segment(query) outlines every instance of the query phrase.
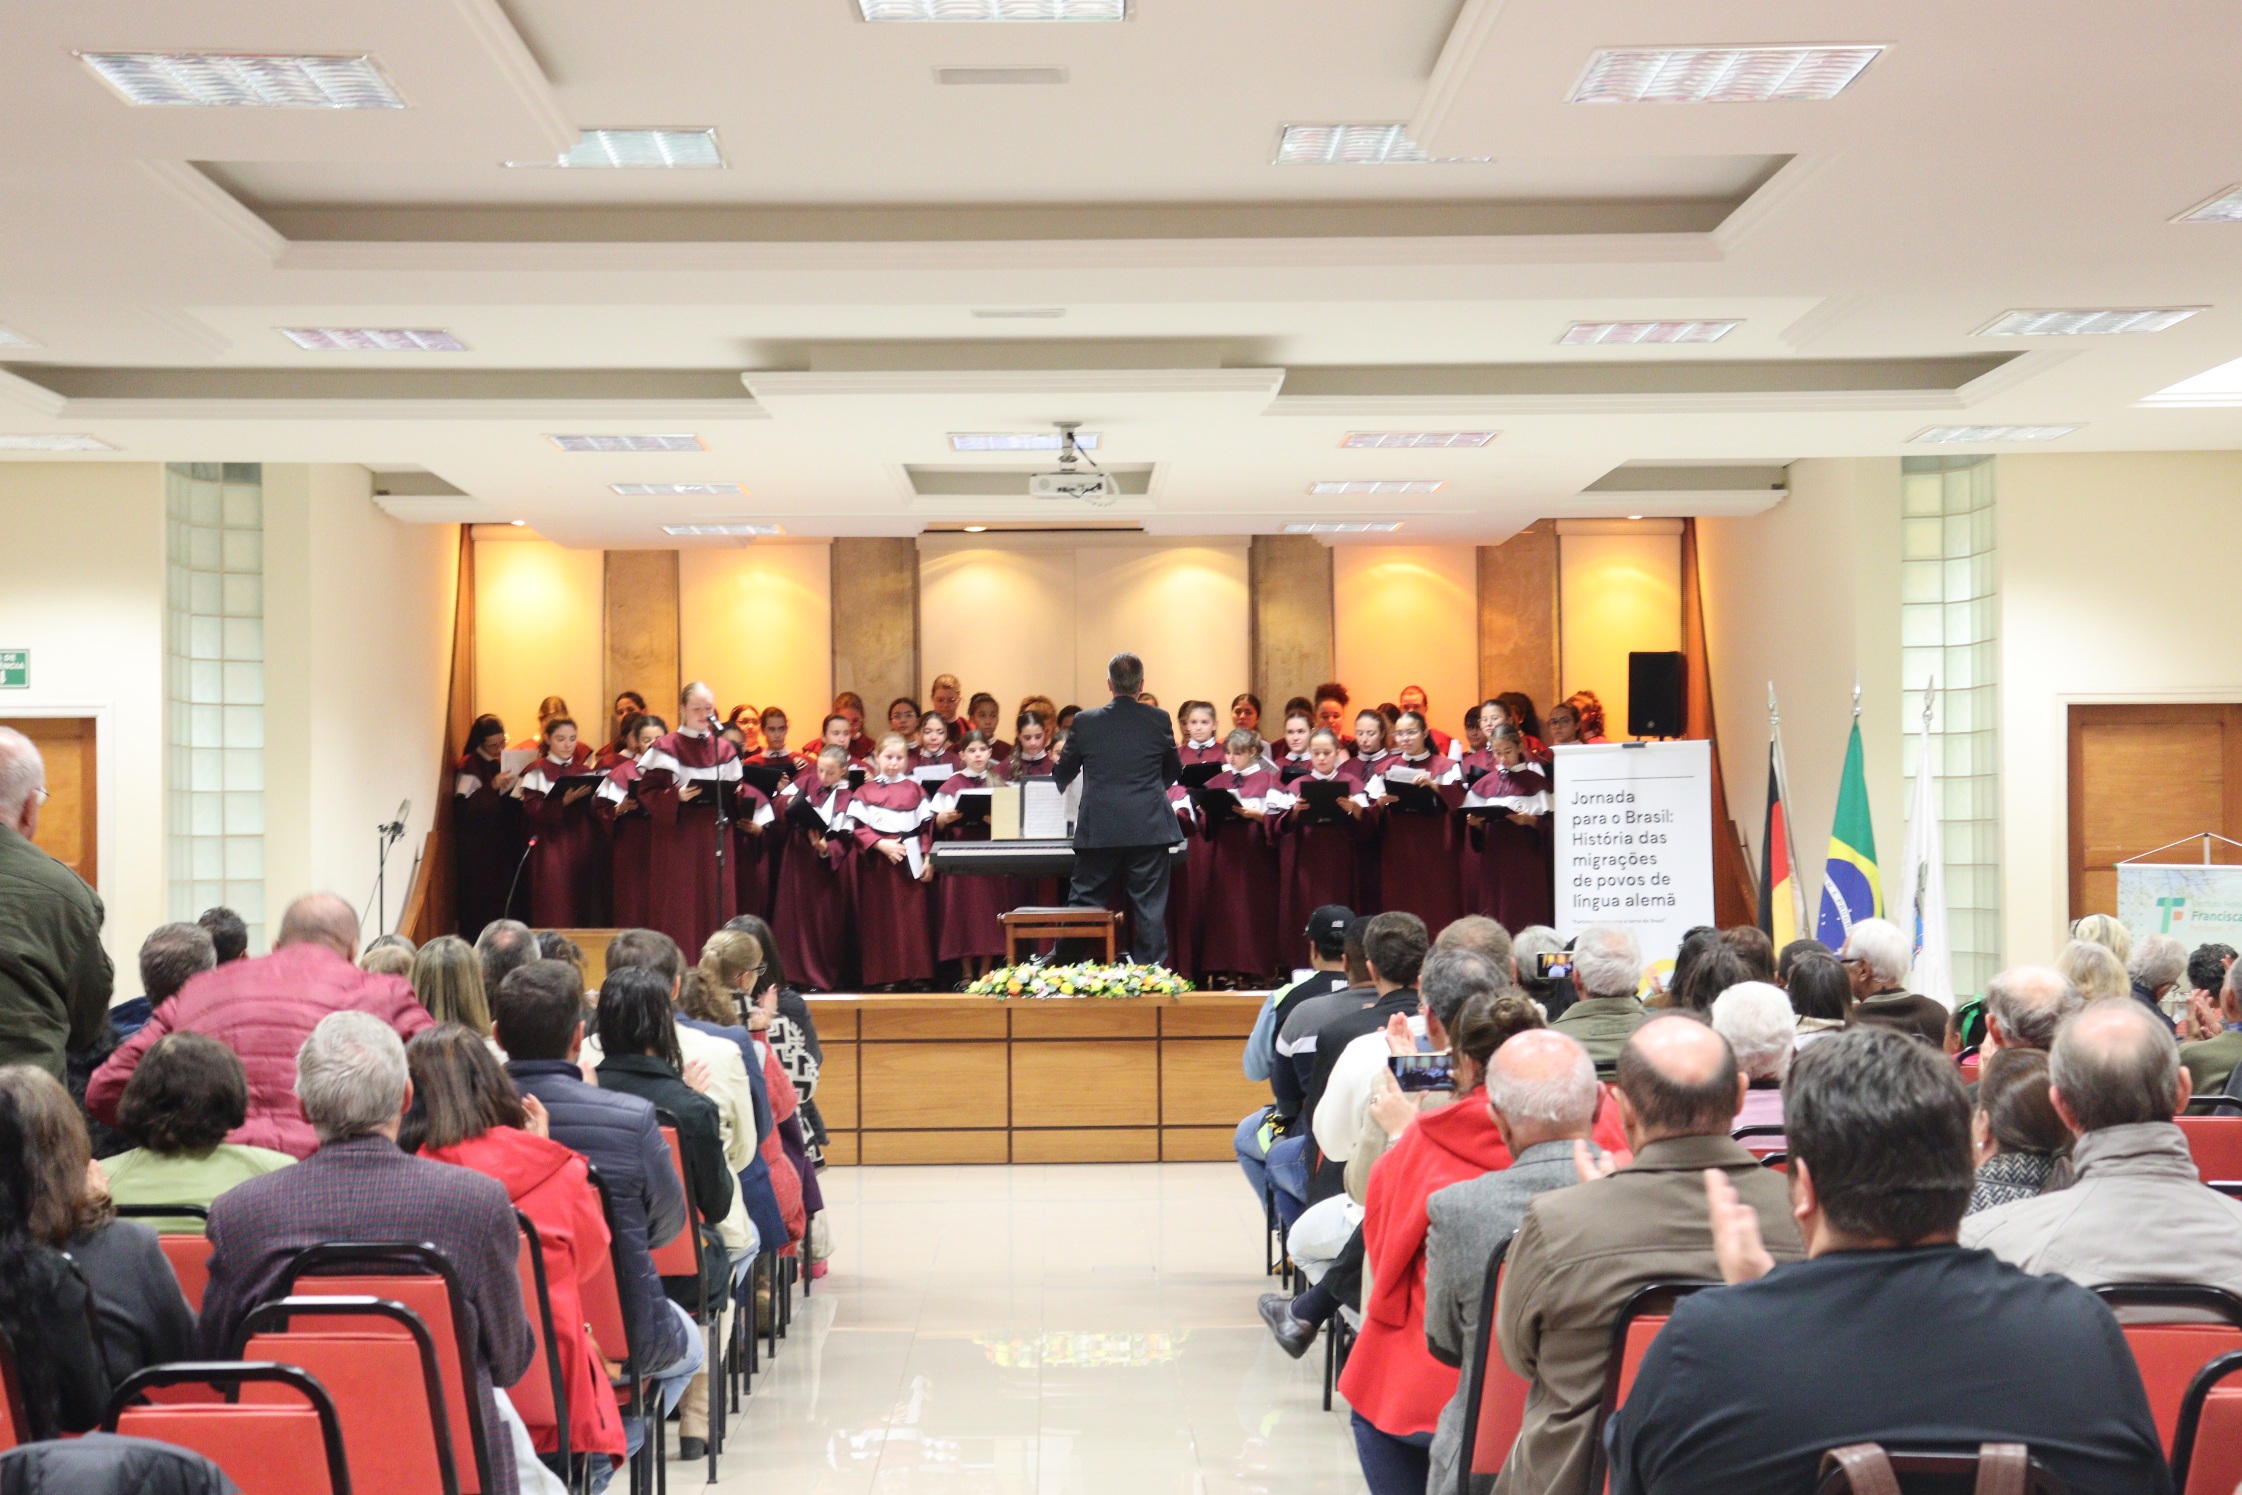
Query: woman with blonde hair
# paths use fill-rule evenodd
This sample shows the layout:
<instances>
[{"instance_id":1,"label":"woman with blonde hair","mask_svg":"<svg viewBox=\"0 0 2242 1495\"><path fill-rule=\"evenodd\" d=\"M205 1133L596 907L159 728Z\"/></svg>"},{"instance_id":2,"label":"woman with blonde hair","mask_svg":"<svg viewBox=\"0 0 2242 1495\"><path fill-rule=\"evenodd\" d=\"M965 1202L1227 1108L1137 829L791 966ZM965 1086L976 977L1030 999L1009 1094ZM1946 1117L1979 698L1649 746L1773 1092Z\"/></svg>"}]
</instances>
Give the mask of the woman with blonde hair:
<instances>
[{"instance_id":1,"label":"woman with blonde hair","mask_svg":"<svg viewBox=\"0 0 2242 1495\"><path fill-rule=\"evenodd\" d=\"M2128 927L2112 915L2096 913L2084 916L2073 924L2070 932L2073 939L2104 948L2113 955L2121 969L2130 965L2133 951L2133 937Z\"/></svg>"},{"instance_id":2,"label":"woman with blonde hair","mask_svg":"<svg viewBox=\"0 0 2242 1495\"><path fill-rule=\"evenodd\" d=\"M2056 968L2072 981L2086 1000L2091 1001L2107 998L2125 998L2130 996L2130 982L2124 965L2107 946L2074 937L2057 958Z\"/></svg>"},{"instance_id":3,"label":"woman with blonde hair","mask_svg":"<svg viewBox=\"0 0 2242 1495\"><path fill-rule=\"evenodd\" d=\"M455 935L443 935L427 943L416 954L409 977L420 1002L439 1023L449 1022L468 1027L487 1039L492 1031L487 995L484 989L480 965L473 947Z\"/></svg>"}]
</instances>

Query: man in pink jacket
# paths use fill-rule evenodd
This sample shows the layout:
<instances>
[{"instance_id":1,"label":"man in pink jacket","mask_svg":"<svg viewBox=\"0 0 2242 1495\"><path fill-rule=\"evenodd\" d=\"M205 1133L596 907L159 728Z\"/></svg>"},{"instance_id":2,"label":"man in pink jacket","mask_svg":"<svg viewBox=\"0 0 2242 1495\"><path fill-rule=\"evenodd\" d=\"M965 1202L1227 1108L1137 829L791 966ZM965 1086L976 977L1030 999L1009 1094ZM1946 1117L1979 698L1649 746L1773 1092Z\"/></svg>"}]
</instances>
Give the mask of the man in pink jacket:
<instances>
[{"instance_id":1,"label":"man in pink jacket","mask_svg":"<svg viewBox=\"0 0 2242 1495\"><path fill-rule=\"evenodd\" d=\"M222 1042L241 1058L249 1085L248 1115L226 1141L278 1150L303 1160L319 1143L294 1093L297 1050L322 1018L341 1010L362 1010L389 1024L403 1041L434 1023L404 978L360 971L356 966L358 923L354 909L334 894L309 894L295 900L286 910L270 956L232 962L194 977L98 1069L89 1083L85 1104L94 1117L114 1125L118 1101L141 1057L165 1034L191 1030Z\"/></svg>"}]
</instances>

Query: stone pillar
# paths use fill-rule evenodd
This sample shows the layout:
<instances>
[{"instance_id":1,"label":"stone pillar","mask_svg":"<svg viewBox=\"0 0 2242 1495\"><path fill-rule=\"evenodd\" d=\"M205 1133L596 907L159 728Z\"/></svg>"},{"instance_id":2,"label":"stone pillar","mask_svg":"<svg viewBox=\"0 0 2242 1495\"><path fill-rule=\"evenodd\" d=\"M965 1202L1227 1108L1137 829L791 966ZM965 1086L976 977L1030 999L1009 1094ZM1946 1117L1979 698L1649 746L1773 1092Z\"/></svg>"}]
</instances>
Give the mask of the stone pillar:
<instances>
[{"instance_id":1,"label":"stone pillar","mask_svg":"<svg viewBox=\"0 0 2242 1495\"><path fill-rule=\"evenodd\" d=\"M1311 536L1256 535L1249 547L1252 691L1263 701L1263 734L1273 740L1281 734L1281 712L1288 697L1311 695L1316 685L1332 678L1335 666L1333 567L1332 551Z\"/></svg>"},{"instance_id":2,"label":"stone pillar","mask_svg":"<svg viewBox=\"0 0 2242 1495\"><path fill-rule=\"evenodd\" d=\"M578 708L587 720L582 724L588 742L595 731L604 742L613 700L625 688L645 696L650 710L674 727L679 726L677 703L680 687L679 583L678 554L675 550L609 550L604 553L603 604L603 676L606 696L593 712Z\"/></svg>"},{"instance_id":3,"label":"stone pillar","mask_svg":"<svg viewBox=\"0 0 2242 1495\"><path fill-rule=\"evenodd\" d=\"M853 690L865 700L868 731L885 723L885 703L896 697L919 698L918 559L916 539L908 537L839 537L831 544L832 676L834 693ZM798 734L805 742L816 733Z\"/></svg>"},{"instance_id":4,"label":"stone pillar","mask_svg":"<svg viewBox=\"0 0 2242 1495\"><path fill-rule=\"evenodd\" d=\"M1478 547L1480 688L1483 699L1505 690L1523 691L1543 714L1559 699L1559 625L1558 548L1555 522L1542 519L1498 546Z\"/></svg>"}]
</instances>

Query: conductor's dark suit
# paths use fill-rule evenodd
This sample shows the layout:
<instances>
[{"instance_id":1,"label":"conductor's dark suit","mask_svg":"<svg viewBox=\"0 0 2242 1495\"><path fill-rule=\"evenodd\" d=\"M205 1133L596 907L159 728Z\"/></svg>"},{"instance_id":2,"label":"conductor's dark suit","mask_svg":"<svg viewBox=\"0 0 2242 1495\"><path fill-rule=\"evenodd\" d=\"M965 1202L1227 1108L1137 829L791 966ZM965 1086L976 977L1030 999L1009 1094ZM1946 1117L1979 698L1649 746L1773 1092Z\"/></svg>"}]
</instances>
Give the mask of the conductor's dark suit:
<instances>
[{"instance_id":1,"label":"conductor's dark suit","mask_svg":"<svg viewBox=\"0 0 2242 1495\"><path fill-rule=\"evenodd\" d=\"M1073 840L1074 861L1068 904L1077 907L1104 907L1115 875L1123 876L1132 909L1131 957L1141 964L1163 964L1166 956L1166 909L1170 876L1169 848L1184 838L1166 791L1182 777L1180 760L1167 713L1128 697L1116 697L1109 705L1080 711L1054 765L1053 778L1062 791L1079 775L1083 782Z\"/></svg>"}]
</instances>

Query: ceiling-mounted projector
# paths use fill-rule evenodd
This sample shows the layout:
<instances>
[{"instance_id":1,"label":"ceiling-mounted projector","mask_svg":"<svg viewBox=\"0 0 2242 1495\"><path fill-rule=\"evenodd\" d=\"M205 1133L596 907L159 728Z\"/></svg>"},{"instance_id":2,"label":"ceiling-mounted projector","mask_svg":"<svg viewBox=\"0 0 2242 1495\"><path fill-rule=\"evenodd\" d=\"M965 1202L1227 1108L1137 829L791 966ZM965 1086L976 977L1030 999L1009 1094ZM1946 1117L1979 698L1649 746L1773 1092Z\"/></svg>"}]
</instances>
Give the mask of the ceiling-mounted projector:
<instances>
[{"instance_id":1,"label":"ceiling-mounted projector","mask_svg":"<svg viewBox=\"0 0 2242 1495\"><path fill-rule=\"evenodd\" d=\"M1036 498L1086 501L1095 504L1109 504L1121 495L1118 483L1098 467L1077 444L1075 433L1079 422L1062 422L1057 424L1062 437L1058 457L1062 470L1032 474L1029 480L1029 495ZM1076 463L1087 463L1087 470L1077 467Z\"/></svg>"}]
</instances>

